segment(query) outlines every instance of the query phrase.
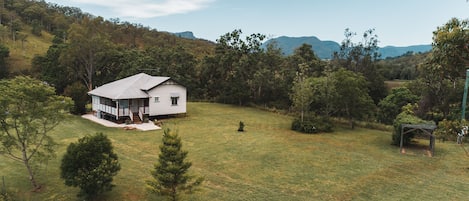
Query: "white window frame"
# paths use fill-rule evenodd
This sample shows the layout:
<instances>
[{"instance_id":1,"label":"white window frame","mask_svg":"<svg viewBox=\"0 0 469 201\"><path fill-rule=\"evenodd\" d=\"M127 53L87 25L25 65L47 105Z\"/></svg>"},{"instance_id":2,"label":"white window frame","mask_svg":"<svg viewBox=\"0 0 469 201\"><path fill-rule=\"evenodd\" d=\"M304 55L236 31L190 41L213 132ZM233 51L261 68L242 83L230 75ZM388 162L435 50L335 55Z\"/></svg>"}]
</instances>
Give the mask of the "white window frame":
<instances>
[{"instance_id":1,"label":"white window frame","mask_svg":"<svg viewBox=\"0 0 469 201\"><path fill-rule=\"evenodd\" d=\"M171 96L171 105L174 106L178 106L179 97L177 96Z\"/></svg>"}]
</instances>

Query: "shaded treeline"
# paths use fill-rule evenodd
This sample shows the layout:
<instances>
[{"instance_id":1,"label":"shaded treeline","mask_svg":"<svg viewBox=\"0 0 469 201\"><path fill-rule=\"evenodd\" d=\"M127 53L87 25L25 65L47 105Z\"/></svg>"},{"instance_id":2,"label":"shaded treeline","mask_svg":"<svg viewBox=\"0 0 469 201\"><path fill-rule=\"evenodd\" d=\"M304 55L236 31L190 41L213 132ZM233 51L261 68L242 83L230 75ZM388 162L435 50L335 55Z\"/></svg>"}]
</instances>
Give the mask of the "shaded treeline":
<instances>
[{"instance_id":1,"label":"shaded treeline","mask_svg":"<svg viewBox=\"0 0 469 201\"><path fill-rule=\"evenodd\" d=\"M431 118L435 116L435 112L444 117L449 115L458 96L461 77L455 78L456 73L435 73L431 71L445 72L454 62L446 55L453 54L450 49L443 49L450 41L438 42L438 33L445 31L444 27L458 26L467 29L466 21L450 22L434 32L434 48L438 47L437 52L423 55L408 53L399 60L394 59L378 60L378 37L372 28L364 32L359 43L352 40L356 34L346 28L340 51L335 53L330 60L320 60L312 50L311 46L305 44L297 48L291 56L284 56L274 42L265 49L260 47L266 37L260 33L243 34L241 30L234 30L221 36L216 42L199 39L185 39L138 24L112 19L106 20L81 11L77 8L56 5L40 1L18 0L0 0L0 21L3 26L0 31L2 38L19 39L17 34L29 29L31 34L51 33L54 37L51 45L45 55L37 55L32 61L32 69L24 73L45 81L56 88L57 93L70 96L75 100L78 114L84 112L84 106L88 100L86 92L105 83L141 72L153 75L169 76L187 87L190 100L200 100L242 105L254 104L267 107L299 111L293 100L305 100L307 111L320 115L347 117L353 119L369 119L376 120L380 111L384 111L379 104L389 93L384 84L384 79L406 79L417 80L408 85L412 93L420 98L419 114ZM327 92L324 97L309 101L306 97L293 98L303 86L316 97L322 97L321 91ZM8 77L8 71L0 69L3 77ZM462 61L456 64L463 65L466 58L462 54ZM357 84L355 88L351 87L346 82ZM2 55L8 56L8 47ZM441 87L451 87L455 88L445 90ZM455 92L447 95L448 90ZM359 93L360 97L351 97Z\"/></svg>"}]
</instances>

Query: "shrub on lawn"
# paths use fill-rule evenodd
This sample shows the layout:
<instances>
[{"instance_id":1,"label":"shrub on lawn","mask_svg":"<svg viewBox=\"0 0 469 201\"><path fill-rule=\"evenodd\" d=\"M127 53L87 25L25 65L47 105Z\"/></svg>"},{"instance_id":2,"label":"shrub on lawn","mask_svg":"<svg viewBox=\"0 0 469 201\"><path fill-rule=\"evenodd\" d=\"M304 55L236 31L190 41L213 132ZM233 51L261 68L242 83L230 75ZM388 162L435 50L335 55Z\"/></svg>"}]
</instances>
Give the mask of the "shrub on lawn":
<instances>
[{"instance_id":1,"label":"shrub on lawn","mask_svg":"<svg viewBox=\"0 0 469 201\"><path fill-rule=\"evenodd\" d=\"M4 188L6 187L2 187L0 190L0 201L12 201L19 200L18 198L13 195L16 195L12 192L8 191L5 189Z\"/></svg>"},{"instance_id":2,"label":"shrub on lawn","mask_svg":"<svg viewBox=\"0 0 469 201\"><path fill-rule=\"evenodd\" d=\"M460 121L458 120L449 120L445 119L441 121L440 121L437 128L434 133L439 140L444 142L449 140L456 141L456 139L458 135L459 132L460 134L462 127L468 124L465 120Z\"/></svg>"},{"instance_id":3,"label":"shrub on lawn","mask_svg":"<svg viewBox=\"0 0 469 201\"><path fill-rule=\"evenodd\" d=\"M332 124L329 118L327 117L320 116L308 115L303 118L302 122L300 118L295 118L292 123L292 128L290 129L304 133L311 133L328 132L332 132Z\"/></svg>"},{"instance_id":4,"label":"shrub on lawn","mask_svg":"<svg viewBox=\"0 0 469 201\"><path fill-rule=\"evenodd\" d=\"M72 143L68 146L60 167L61 173L61 178L65 179L65 184L68 186L80 187L80 191L79 196L83 196L86 198L92 198L103 192L109 191L115 186L112 184L113 178L121 168L118 160L118 156L113 150L112 142L107 136L101 133L97 133L96 135L80 138L77 143Z\"/></svg>"},{"instance_id":5,"label":"shrub on lawn","mask_svg":"<svg viewBox=\"0 0 469 201\"><path fill-rule=\"evenodd\" d=\"M238 132L244 132L244 126L245 126L243 121L240 121L239 124Z\"/></svg>"}]
</instances>

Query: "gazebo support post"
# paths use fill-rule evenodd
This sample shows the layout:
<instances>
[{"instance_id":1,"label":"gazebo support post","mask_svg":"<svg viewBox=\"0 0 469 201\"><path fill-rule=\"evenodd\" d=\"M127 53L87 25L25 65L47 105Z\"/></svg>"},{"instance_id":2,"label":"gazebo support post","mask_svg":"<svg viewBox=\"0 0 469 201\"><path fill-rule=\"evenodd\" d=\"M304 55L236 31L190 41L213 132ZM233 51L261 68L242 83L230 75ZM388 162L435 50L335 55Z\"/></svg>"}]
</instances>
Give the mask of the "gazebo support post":
<instances>
[{"instance_id":1,"label":"gazebo support post","mask_svg":"<svg viewBox=\"0 0 469 201\"><path fill-rule=\"evenodd\" d=\"M404 129L404 128L401 124L401 134L400 139L401 137L400 142L400 153L402 154L403 141Z\"/></svg>"},{"instance_id":2,"label":"gazebo support post","mask_svg":"<svg viewBox=\"0 0 469 201\"><path fill-rule=\"evenodd\" d=\"M419 124L415 125L407 124L401 124L401 128L400 145L400 151L402 154L403 146L403 139L405 134L412 132L416 130L420 130L430 137L430 143L429 143L431 155L433 158L434 153L435 141L435 135L434 137L433 132L436 128L436 126L434 125L429 125ZM405 128L410 128L410 129L404 132Z\"/></svg>"}]
</instances>

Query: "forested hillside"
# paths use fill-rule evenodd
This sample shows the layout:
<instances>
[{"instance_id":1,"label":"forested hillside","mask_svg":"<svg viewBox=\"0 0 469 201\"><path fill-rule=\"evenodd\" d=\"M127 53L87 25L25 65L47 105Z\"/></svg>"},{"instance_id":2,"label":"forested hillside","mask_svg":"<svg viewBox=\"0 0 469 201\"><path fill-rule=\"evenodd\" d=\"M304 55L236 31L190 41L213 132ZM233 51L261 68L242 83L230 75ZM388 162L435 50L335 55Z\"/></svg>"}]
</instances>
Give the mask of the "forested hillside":
<instances>
[{"instance_id":1,"label":"forested hillside","mask_svg":"<svg viewBox=\"0 0 469 201\"><path fill-rule=\"evenodd\" d=\"M190 40L175 36L172 34L158 31L140 24L126 22L122 22L117 19L106 20L81 11L80 8L69 7L35 0L1 0L0 5L0 33L2 45L9 49L9 57L6 58L6 66L8 70L12 75L21 74L31 74L32 59L37 55L44 55L53 43L53 39L60 40L66 44L70 39L69 30L73 25L82 24L87 21L95 21L89 26L96 26L95 29L106 35L103 39L122 48L142 50L155 46L167 49L185 48L188 52L192 54L197 58L202 58L213 52L214 42L203 40Z\"/></svg>"},{"instance_id":2,"label":"forested hillside","mask_svg":"<svg viewBox=\"0 0 469 201\"><path fill-rule=\"evenodd\" d=\"M1 5L0 28L2 43L0 50L0 78L12 77L18 74L26 74L42 80L55 87L57 93L72 97L75 102L75 113L85 113L85 105L89 100L86 92L105 83L142 72L152 75L169 76L187 87L190 100L199 100L241 105L252 105L285 110L301 114L301 121L309 115L327 118L338 117L349 119L352 126L357 119L390 123L397 113L380 120L384 111L399 112L404 102L386 97L395 95L400 91L387 91L384 80L404 79L411 80L407 87L418 99L419 106L414 110L421 118L438 120L449 118L460 104L461 85L467 60L467 48L460 45L468 43L467 21L452 19L434 32L433 51L426 54L409 53L397 58L380 59L378 38L373 29L364 32L360 40L355 40L356 34L347 29L340 47L329 60L321 60L309 44L303 44L290 55L284 55L279 47L274 43L263 46L266 36L258 33L244 33L240 30L234 30L219 37L215 43L198 39L188 39L139 24L134 24L113 19L108 20L83 12L78 8L49 4L42 1L18 0L4 0ZM384 101L397 101L396 105ZM451 30L465 30L457 33ZM410 103L416 103L414 98Z\"/></svg>"},{"instance_id":3,"label":"forested hillside","mask_svg":"<svg viewBox=\"0 0 469 201\"><path fill-rule=\"evenodd\" d=\"M381 74L388 80L415 80L418 76L418 66L424 63L427 58L429 57L430 53L421 53L407 52L407 53L398 57L388 58L380 60L377 63Z\"/></svg>"}]
</instances>

